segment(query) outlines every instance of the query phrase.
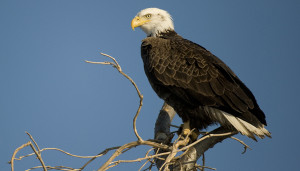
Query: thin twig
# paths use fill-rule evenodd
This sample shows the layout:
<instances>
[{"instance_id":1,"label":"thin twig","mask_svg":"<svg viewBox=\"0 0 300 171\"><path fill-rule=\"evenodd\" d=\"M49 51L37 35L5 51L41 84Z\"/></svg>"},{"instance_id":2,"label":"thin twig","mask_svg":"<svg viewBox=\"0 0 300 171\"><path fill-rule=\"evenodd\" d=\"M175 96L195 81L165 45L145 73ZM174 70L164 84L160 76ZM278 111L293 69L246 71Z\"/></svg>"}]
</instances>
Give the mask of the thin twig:
<instances>
[{"instance_id":1,"label":"thin twig","mask_svg":"<svg viewBox=\"0 0 300 171\"><path fill-rule=\"evenodd\" d=\"M205 153L203 153L202 156L202 166L205 166ZM200 168L202 170L200 171L204 171L204 167Z\"/></svg>"},{"instance_id":2,"label":"thin twig","mask_svg":"<svg viewBox=\"0 0 300 171\"><path fill-rule=\"evenodd\" d=\"M70 167L62 166L47 166L45 167L49 170L55 169L56 170L71 171L69 170L76 171L80 171L80 169L75 169ZM42 166L35 166L37 167L33 167L29 169L28 169L24 171L28 171L36 169L42 168Z\"/></svg>"},{"instance_id":3,"label":"thin twig","mask_svg":"<svg viewBox=\"0 0 300 171\"><path fill-rule=\"evenodd\" d=\"M15 156L19 151L25 147L29 146L31 143L29 140L28 142L22 145L15 150L13 154L10 162L11 166L11 171L14 171L14 162Z\"/></svg>"},{"instance_id":4,"label":"thin twig","mask_svg":"<svg viewBox=\"0 0 300 171\"><path fill-rule=\"evenodd\" d=\"M112 147L105 150L97 155L93 156L85 156L75 155L65 151L58 148L44 148L39 151L42 152L48 150L53 150L58 151L70 156L80 158L96 158L100 157L104 155L109 151L112 150L117 149L121 146L116 146L118 147ZM18 157L20 158L15 158L15 160L21 160L23 158L31 156L35 154L36 153L32 153L24 156Z\"/></svg>"},{"instance_id":5,"label":"thin twig","mask_svg":"<svg viewBox=\"0 0 300 171\"><path fill-rule=\"evenodd\" d=\"M196 164L195 167L198 168L202 169L203 168L204 169L205 168L213 170L216 170L216 168L212 168L207 166L201 166Z\"/></svg>"},{"instance_id":6,"label":"thin twig","mask_svg":"<svg viewBox=\"0 0 300 171\"><path fill-rule=\"evenodd\" d=\"M145 156L146 158L150 152L156 149L154 148L149 149L146 153Z\"/></svg>"},{"instance_id":7,"label":"thin twig","mask_svg":"<svg viewBox=\"0 0 300 171\"><path fill-rule=\"evenodd\" d=\"M82 170L90 163L98 157L105 155L107 153L112 150L120 148L120 146L116 147L113 147L106 149L98 154L99 155L95 156L86 163L79 169Z\"/></svg>"},{"instance_id":8,"label":"thin twig","mask_svg":"<svg viewBox=\"0 0 300 171\"><path fill-rule=\"evenodd\" d=\"M148 168L147 168L142 171L147 171L147 170L151 171L152 168L155 164L156 163L152 160L148 161L151 163Z\"/></svg>"},{"instance_id":9,"label":"thin twig","mask_svg":"<svg viewBox=\"0 0 300 171\"><path fill-rule=\"evenodd\" d=\"M185 150L193 146L201 141L210 137L225 136L231 135L237 133L234 131L232 132L230 132L218 134L208 134L202 137L196 141L192 143L187 146L184 147L180 149L180 151Z\"/></svg>"},{"instance_id":10,"label":"thin twig","mask_svg":"<svg viewBox=\"0 0 300 171\"><path fill-rule=\"evenodd\" d=\"M41 152L39 147L34 139L31 135L31 134L26 131L25 132L30 138L33 142L38 150L39 155L41 155Z\"/></svg>"},{"instance_id":11,"label":"thin twig","mask_svg":"<svg viewBox=\"0 0 300 171\"><path fill-rule=\"evenodd\" d=\"M131 160L120 160L112 162L109 164L120 163L127 163L138 162L148 159L156 158L163 155L169 154L172 152L163 152L165 153L156 154L148 156L146 156L144 157Z\"/></svg>"},{"instance_id":12,"label":"thin twig","mask_svg":"<svg viewBox=\"0 0 300 171\"><path fill-rule=\"evenodd\" d=\"M98 169L98 171L102 171L106 170L112 166L109 166L113 161L116 157L123 153L123 152L125 149L129 149L135 147L139 145L148 145L157 148L161 148L167 150L169 149L169 146L161 144L151 141L147 140L149 141L137 141L131 142L122 146L118 149L115 152L102 166ZM147 158L148 157L144 158L147 159Z\"/></svg>"},{"instance_id":13,"label":"thin twig","mask_svg":"<svg viewBox=\"0 0 300 171\"><path fill-rule=\"evenodd\" d=\"M36 150L34 147L34 146L30 141L30 146L38 158L44 170L45 171L47 171L47 169L41 156Z\"/></svg>"},{"instance_id":14,"label":"thin twig","mask_svg":"<svg viewBox=\"0 0 300 171\"><path fill-rule=\"evenodd\" d=\"M151 160L149 158L139 169L138 171L141 171L144 166Z\"/></svg>"},{"instance_id":15,"label":"thin twig","mask_svg":"<svg viewBox=\"0 0 300 171\"><path fill-rule=\"evenodd\" d=\"M170 125L171 127L178 128L179 130L180 126L175 125L171 124Z\"/></svg>"},{"instance_id":16,"label":"thin twig","mask_svg":"<svg viewBox=\"0 0 300 171\"><path fill-rule=\"evenodd\" d=\"M104 53L99 53L102 55L108 57L114 61L115 62L96 62L88 61L86 60L85 62L94 64L98 64L111 65L116 68L119 72L120 73L125 77L132 83L135 88L140 99L139 106L133 120L133 126L134 132L139 141L143 141L143 140L139 135L136 128L136 121L139 114L142 106L143 104L143 96L139 90L136 84L132 79L131 77L130 77L122 71L121 67L118 63L116 59L109 55Z\"/></svg>"},{"instance_id":17,"label":"thin twig","mask_svg":"<svg viewBox=\"0 0 300 171\"><path fill-rule=\"evenodd\" d=\"M241 140L237 138L233 137L230 137L233 139L239 142L244 145L244 151L241 153L244 154L247 150L248 149L253 150L249 147L251 146L249 146Z\"/></svg>"}]
</instances>

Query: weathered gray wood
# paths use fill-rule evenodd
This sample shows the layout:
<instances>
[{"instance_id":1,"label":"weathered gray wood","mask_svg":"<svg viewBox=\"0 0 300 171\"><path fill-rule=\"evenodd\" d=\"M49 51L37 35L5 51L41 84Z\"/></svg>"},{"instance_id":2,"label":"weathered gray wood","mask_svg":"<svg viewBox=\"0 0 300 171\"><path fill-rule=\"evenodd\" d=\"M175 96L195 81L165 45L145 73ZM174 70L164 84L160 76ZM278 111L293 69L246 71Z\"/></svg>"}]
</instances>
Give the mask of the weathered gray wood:
<instances>
[{"instance_id":1,"label":"weathered gray wood","mask_svg":"<svg viewBox=\"0 0 300 171\"><path fill-rule=\"evenodd\" d=\"M155 124L155 136L154 138L158 140L165 140L170 134L170 126L174 116L175 116L176 113L173 108L166 103L165 102L161 109Z\"/></svg>"},{"instance_id":2,"label":"weathered gray wood","mask_svg":"<svg viewBox=\"0 0 300 171\"><path fill-rule=\"evenodd\" d=\"M173 166L173 171L181 171L194 170L196 171L198 169L195 169L195 164L200 157L210 148L213 148L215 144L219 143L237 133L238 132L233 132L232 134L224 136L213 136L203 140L204 141L201 141L189 149L187 153L182 157L180 159L176 164L176 166ZM220 127L210 132L210 134L221 134L231 132L230 130L227 130L222 127Z\"/></svg>"},{"instance_id":3,"label":"weathered gray wood","mask_svg":"<svg viewBox=\"0 0 300 171\"><path fill-rule=\"evenodd\" d=\"M210 148L211 148L216 144L233 135L237 133L236 132L229 135L223 136L215 136L209 137L198 143L189 149L187 153L178 160L174 165L170 165L168 169L172 171L179 171L196 170L195 165L197 161L204 153L206 151ZM170 128L171 123L176 113L173 108L166 103L165 102L160 112L156 121L155 128L155 139L163 141L166 145L170 145L171 143ZM224 127L220 127L210 132L210 134L219 134L231 132L229 130L222 128ZM160 160L156 159L156 165L159 170L164 163L164 160ZM157 153L162 153L166 151L161 150ZM161 156L161 158L167 158L167 154L166 156Z\"/></svg>"}]
</instances>

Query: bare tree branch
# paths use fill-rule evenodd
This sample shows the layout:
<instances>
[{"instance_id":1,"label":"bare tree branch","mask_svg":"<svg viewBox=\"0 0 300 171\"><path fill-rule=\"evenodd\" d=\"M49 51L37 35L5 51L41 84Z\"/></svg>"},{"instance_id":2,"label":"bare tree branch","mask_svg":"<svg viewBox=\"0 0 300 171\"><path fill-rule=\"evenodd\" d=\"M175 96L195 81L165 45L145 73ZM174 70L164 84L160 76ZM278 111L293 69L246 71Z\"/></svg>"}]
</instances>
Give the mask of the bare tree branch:
<instances>
[{"instance_id":1,"label":"bare tree branch","mask_svg":"<svg viewBox=\"0 0 300 171\"><path fill-rule=\"evenodd\" d=\"M204 166L205 161L204 156L204 152L211 148L216 144L237 133L236 131L233 132L222 127L220 127L210 132L206 133L196 141L186 145L189 141L189 136L186 136L184 139L179 135L177 139L172 142L174 135L175 134L170 132L171 123L176 113L172 107L165 103L161 109L155 124L154 140L143 140L139 135L136 128L136 121L141 109L143 100L143 96L134 81L126 74L122 70L116 59L107 54L101 53L101 55L111 58L113 62L97 62L85 61L89 63L106 65L110 65L115 68L132 83L135 88L140 99L139 106L133 120L133 126L134 132L138 140L116 147L111 147L106 149L97 155L93 156L80 156L69 153L57 148L46 148L40 149L33 137L27 132L26 133L32 140L17 148L14 152L10 162L12 171L14 171L14 160L20 160L23 158L36 155L41 163L41 166L31 167L28 171L30 170L43 168L44 171L53 169L60 170L67 170L82 171L89 164L97 158L103 156L112 150L116 150L111 156L97 171L103 171L116 166L121 163L127 163L145 161L139 169L140 170L150 163L150 166L146 170L151 170L152 166L156 165L159 170L169 171L177 171L196 170L197 168L204 171L204 168L215 169L210 167ZM81 168L77 169L65 166L46 166L41 156L41 153L47 150L56 150L73 157L82 158L90 158ZM121 160L115 161L115 158L133 148L142 145L149 146L150 148L143 157L131 160ZM34 152L18 158L15 157L18 151L28 146L30 146ZM245 149L243 153L249 148L244 142L236 138L232 137L234 139L243 144ZM196 163L200 156L203 156L203 164L201 166ZM148 154L153 151L156 152L152 155ZM177 153L182 152L180 155Z\"/></svg>"}]
</instances>

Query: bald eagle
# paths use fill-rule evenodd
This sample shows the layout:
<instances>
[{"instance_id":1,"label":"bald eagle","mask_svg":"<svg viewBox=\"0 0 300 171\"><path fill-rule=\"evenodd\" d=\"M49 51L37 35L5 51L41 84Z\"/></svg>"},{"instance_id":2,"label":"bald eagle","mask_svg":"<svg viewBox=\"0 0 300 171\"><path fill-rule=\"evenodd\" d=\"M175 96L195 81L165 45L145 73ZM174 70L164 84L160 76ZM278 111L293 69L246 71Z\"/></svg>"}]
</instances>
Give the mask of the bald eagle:
<instances>
[{"instance_id":1,"label":"bald eagle","mask_svg":"<svg viewBox=\"0 0 300 171\"><path fill-rule=\"evenodd\" d=\"M139 27L148 35L142 42L141 47L141 54L144 65L145 72L152 87L159 97L163 99L168 104L174 108L177 113L183 120L183 126L186 130L195 128L198 130L204 129L213 124L219 124L227 129L239 131L242 134L256 140L255 135L261 138L266 136L271 137L270 132L264 128L267 125L264 112L260 108L253 94L228 66L217 57L203 47L186 39L183 38L174 31L174 25L171 16L167 11L156 8L147 8L139 12L134 18L131 23L132 29Z\"/></svg>"}]
</instances>

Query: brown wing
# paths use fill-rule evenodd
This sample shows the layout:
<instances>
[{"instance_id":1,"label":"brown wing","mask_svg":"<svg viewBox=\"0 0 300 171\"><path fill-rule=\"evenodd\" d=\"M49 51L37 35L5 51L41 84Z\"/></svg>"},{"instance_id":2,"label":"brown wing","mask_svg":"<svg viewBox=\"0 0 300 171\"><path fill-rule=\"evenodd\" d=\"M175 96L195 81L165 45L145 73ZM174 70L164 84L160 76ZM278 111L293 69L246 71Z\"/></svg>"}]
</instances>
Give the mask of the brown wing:
<instances>
[{"instance_id":1,"label":"brown wing","mask_svg":"<svg viewBox=\"0 0 300 171\"><path fill-rule=\"evenodd\" d=\"M144 61L145 69L147 75L152 85L164 87L162 88L167 91L174 94L182 101L188 104L198 106L208 106L216 108L232 114L243 119L247 119L246 113L250 113L256 116L260 122L266 125L265 116L263 112L260 109L252 93L238 78L231 70L231 69L218 58L199 45L184 39L179 36L175 36L173 39L151 38L147 38L143 41L142 48L142 57ZM164 92L155 92L162 98Z\"/></svg>"}]
</instances>

